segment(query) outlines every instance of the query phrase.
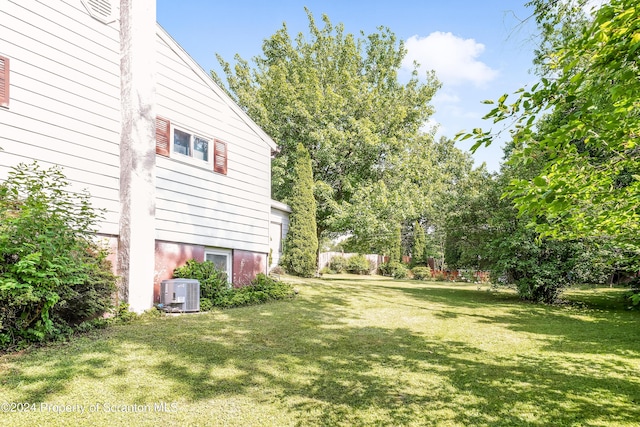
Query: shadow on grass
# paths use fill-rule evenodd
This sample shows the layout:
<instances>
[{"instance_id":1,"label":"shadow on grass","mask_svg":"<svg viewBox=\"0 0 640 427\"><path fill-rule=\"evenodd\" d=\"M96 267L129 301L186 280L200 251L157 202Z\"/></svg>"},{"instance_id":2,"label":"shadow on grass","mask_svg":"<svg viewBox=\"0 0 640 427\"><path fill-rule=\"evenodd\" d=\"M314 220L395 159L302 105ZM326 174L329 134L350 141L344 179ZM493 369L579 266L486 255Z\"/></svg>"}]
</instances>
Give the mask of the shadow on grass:
<instances>
[{"instance_id":1,"label":"shadow on grass","mask_svg":"<svg viewBox=\"0 0 640 427\"><path fill-rule=\"evenodd\" d=\"M546 350L584 353L634 355L640 358L640 331L637 327L640 321L640 312L626 310L616 300L621 297L621 291L615 292L607 291L596 294L590 292L570 295L570 304L556 306L530 303L520 300L515 294L504 292L496 293L451 285L443 287L431 284L421 286L392 286L393 289L410 296L415 300L430 304L437 303L447 309L442 308L437 316L442 318L457 317L461 308L472 309L463 315L475 317L480 322L491 324L500 324L513 331L540 335L545 338ZM477 309L489 309L490 314L479 314ZM585 296L584 301L579 298Z\"/></svg>"},{"instance_id":2,"label":"shadow on grass","mask_svg":"<svg viewBox=\"0 0 640 427\"><path fill-rule=\"evenodd\" d=\"M42 402L67 388L78 377L92 378L105 394L116 393L119 387L140 401L183 398L194 403L242 395L273 404L293 413L299 425L432 425L456 423L460 425L590 425L606 421L631 425L640 418L640 384L633 369L623 360L607 362L586 362L580 355L582 345L594 353L638 355L638 340L617 340L588 331L594 321L582 319L556 308L533 306L506 297L492 300L491 294L464 289L386 285L315 283L296 301L176 318L168 318L112 329L101 339L83 349L81 345L67 347L59 358L55 348L30 355L10 370L8 379L2 380L2 387L20 387L23 401ZM544 350L563 353L526 353L507 356L491 354L465 342L436 339L406 328L390 327L384 322L362 325L356 305L367 300L398 305L398 317L407 305L433 310L436 317L448 319L474 315L478 322L496 322L510 329L545 336ZM595 318L600 328L619 327L622 334L638 330L628 323L607 323L605 314ZM475 315L468 309L486 307L496 305L495 315ZM37 375L22 373L40 363L42 368ZM161 381L165 395L158 396L154 381ZM142 384L130 385L136 375L143 375Z\"/></svg>"}]
</instances>

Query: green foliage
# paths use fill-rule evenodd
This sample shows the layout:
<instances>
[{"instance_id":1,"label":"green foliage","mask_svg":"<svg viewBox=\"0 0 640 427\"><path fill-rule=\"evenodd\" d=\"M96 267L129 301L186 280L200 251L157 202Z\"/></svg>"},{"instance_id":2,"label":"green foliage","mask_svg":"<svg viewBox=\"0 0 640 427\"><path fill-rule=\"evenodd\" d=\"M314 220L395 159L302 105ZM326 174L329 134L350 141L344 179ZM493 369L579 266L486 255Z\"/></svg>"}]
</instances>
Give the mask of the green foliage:
<instances>
[{"instance_id":1,"label":"green foliage","mask_svg":"<svg viewBox=\"0 0 640 427\"><path fill-rule=\"evenodd\" d=\"M413 275L414 278L418 280L424 280L428 278L431 278L431 269L428 267L417 266L419 267L414 267L411 271Z\"/></svg>"},{"instance_id":2,"label":"green foliage","mask_svg":"<svg viewBox=\"0 0 640 427\"><path fill-rule=\"evenodd\" d=\"M424 229L422 225L417 221L413 225L414 234L413 239L413 246L411 254L412 256L412 263L415 265L419 265L425 263L426 259L425 255L426 247L426 239Z\"/></svg>"},{"instance_id":3,"label":"green foliage","mask_svg":"<svg viewBox=\"0 0 640 427\"><path fill-rule=\"evenodd\" d=\"M348 270L347 269L347 259L342 256L336 255L331 258L329 265L330 269L337 273L343 273Z\"/></svg>"},{"instance_id":4,"label":"green foliage","mask_svg":"<svg viewBox=\"0 0 640 427\"><path fill-rule=\"evenodd\" d=\"M404 279L408 277L408 273L409 271L405 265L401 263L397 263L392 266L391 269L392 270L394 279Z\"/></svg>"},{"instance_id":5,"label":"green foliage","mask_svg":"<svg viewBox=\"0 0 640 427\"><path fill-rule=\"evenodd\" d=\"M20 164L10 171L7 180L0 184L0 348L9 349L35 342L58 338L73 332L74 327L99 316L111 308L116 279L112 273L110 263L106 261L106 254L93 240L93 232L100 215L91 206L88 193L73 193L68 182L58 166L44 171L35 162L31 165Z\"/></svg>"},{"instance_id":6,"label":"green foliage","mask_svg":"<svg viewBox=\"0 0 640 427\"><path fill-rule=\"evenodd\" d=\"M200 298L204 298L214 300L227 291L230 286L228 282L227 274L217 268L213 262L209 261L199 262L193 259L187 261L184 265L174 269L173 278L186 278L199 280L200 286Z\"/></svg>"},{"instance_id":7,"label":"green foliage","mask_svg":"<svg viewBox=\"0 0 640 427\"><path fill-rule=\"evenodd\" d=\"M461 270L463 271L459 271L460 275L460 276L465 282L469 282L472 283L476 282L476 276L472 270Z\"/></svg>"},{"instance_id":8,"label":"green foliage","mask_svg":"<svg viewBox=\"0 0 640 427\"><path fill-rule=\"evenodd\" d=\"M396 279L405 279L408 275L408 271L407 267L403 264L399 262L395 261L389 261L389 262L379 265L379 271L381 275L393 277Z\"/></svg>"},{"instance_id":9,"label":"green foliage","mask_svg":"<svg viewBox=\"0 0 640 427\"><path fill-rule=\"evenodd\" d=\"M320 270L320 273L321 275L326 274L336 274L336 271L332 270L330 267L326 266Z\"/></svg>"},{"instance_id":10,"label":"green foliage","mask_svg":"<svg viewBox=\"0 0 640 427\"><path fill-rule=\"evenodd\" d=\"M393 158L393 165L386 167L379 181L358 187L349 206L345 206L337 218L336 224L350 231L351 237L343 249L349 252L389 254L390 248L397 245L397 224L403 225L401 253L408 254L412 252L413 228L406 226L418 219L425 230L429 229L425 244L425 258L434 257L440 262L444 236L441 230L446 215L452 202L456 200L460 187L471 171L472 160L469 154L457 149L451 140L443 138L435 142L430 135L419 135L404 149L403 154Z\"/></svg>"},{"instance_id":11,"label":"green foliage","mask_svg":"<svg viewBox=\"0 0 640 427\"><path fill-rule=\"evenodd\" d=\"M209 298L200 298L200 311L210 311L213 307L213 303L211 299Z\"/></svg>"},{"instance_id":12,"label":"green foliage","mask_svg":"<svg viewBox=\"0 0 640 427\"><path fill-rule=\"evenodd\" d=\"M640 309L640 289L632 289L625 294L625 298L628 302L630 310L631 309Z\"/></svg>"},{"instance_id":13,"label":"green foliage","mask_svg":"<svg viewBox=\"0 0 640 427\"><path fill-rule=\"evenodd\" d=\"M200 311L209 311L214 307L227 308L258 304L293 296L293 290L290 285L261 273L248 285L238 288L230 287L226 280L226 274L217 269L213 263L209 261L200 262L190 259L185 265L174 270L174 277L178 277L199 280L201 284Z\"/></svg>"},{"instance_id":14,"label":"green foliage","mask_svg":"<svg viewBox=\"0 0 640 427\"><path fill-rule=\"evenodd\" d=\"M505 216L511 220L516 212L509 209L508 202L500 199L503 187L496 177L491 175L484 169L478 169L470 174L466 180L460 184L457 196L452 202L444 225L445 235L445 243L444 256L447 267L455 269L462 269L466 268L480 270L488 268L489 259L488 254L489 250L488 245L497 235L498 224Z\"/></svg>"},{"instance_id":15,"label":"green foliage","mask_svg":"<svg viewBox=\"0 0 640 427\"><path fill-rule=\"evenodd\" d=\"M291 209L289 228L285 242L283 256L280 262L287 272L302 277L312 277L317 269L317 262L318 240L316 221L316 204L313 193L314 184L310 157L308 152L301 143L297 147L294 174L295 175L289 202Z\"/></svg>"},{"instance_id":16,"label":"green foliage","mask_svg":"<svg viewBox=\"0 0 640 427\"><path fill-rule=\"evenodd\" d=\"M116 279L112 272L112 265L107 259L108 253L104 250L93 246L80 256L80 260L84 263L86 278L83 282L71 287L60 287L57 292L60 296L60 301L51 308L51 317L74 325L103 314L112 309L113 305L112 299L116 289L115 285Z\"/></svg>"},{"instance_id":17,"label":"green foliage","mask_svg":"<svg viewBox=\"0 0 640 427\"><path fill-rule=\"evenodd\" d=\"M128 303L120 303L116 308L115 318L117 322L128 323L138 318L138 314L130 310L129 307L130 307Z\"/></svg>"},{"instance_id":18,"label":"green foliage","mask_svg":"<svg viewBox=\"0 0 640 427\"><path fill-rule=\"evenodd\" d=\"M228 308L259 304L293 297L295 294L293 288L288 284L274 279L264 274L258 274L254 280L249 285L238 288L234 288L230 289L214 301L212 305L223 308Z\"/></svg>"},{"instance_id":19,"label":"green foliage","mask_svg":"<svg viewBox=\"0 0 640 427\"><path fill-rule=\"evenodd\" d=\"M369 260L363 255L354 255L347 259L346 269L348 273L364 275L365 274L370 274L371 270L371 266Z\"/></svg>"},{"instance_id":20,"label":"green foliage","mask_svg":"<svg viewBox=\"0 0 640 427\"><path fill-rule=\"evenodd\" d=\"M398 223L394 227L392 237L390 241L390 245L385 252L388 254L390 262L402 262L402 225Z\"/></svg>"},{"instance_id":21,"label":"green foliage","mask_svg":"<svg viewBox=\"0 0 640 427\"><path fill-rule=\"evenodd\" d=\"M541 80L530 88L520 89L512 101L505 93L485 117L496 123L516 124L511 128L513 137L506 150L507 160L498 190L502 193L501 201L492 196L491 206L499 206L491 215L478 218L478 236L492 233L482 246L488 256L482 260L490 264L494 276L515 284L521 296L529 300L552 302L571 280L603 281L623 264L623 269L636 269L640 255L639 230L640 212L637 208L637 195L640 191L638 139L640 132L640 88L638 56L640 16L636 0L614 0L604 3L590 17L584 13L585 1L569 2L552 2L534 0L535 18L541 30L541 43L536 60ZM477 139L474 148L492 143L493 134L479 130L461 137ZM459 244L452 246L451 257L465 265L464 254L473 252ZM625 253L628 260L620 261L620 253Z\"/></svg>"},{"instance_id":22,"label":"green foliage","mask_svg":"<svg viewBox=\"0 0 640 427\"><path fill-rule=\"evenodd\" d=\"M533 166L516 168L511 165L503 168L498 177L480 176L476 192L470 193L459 200L456 213L449 218L447 248L448 261L453 267L475 270L489 270L494 282L510 285L515 285L521 298L530 301L550 303L555 302L562 291L577 277L576 268L580 266L581 274L585 275L595 266L593 262L589 265L578 261L585 256L586 246L580 242L566 242L543 238L531 228L527 227L528 219L524 217L519 217L511 199L501 196L513 176L525 177L537 172ZM588 256L595 260L594 253L590 252Z\"/></svg>"},{"instance_id":23,"label":"green foliage","mask_svg":"<svg viewBox=\"0 0 640 427\"><path fill-rule=\"evenodd\" d=\"M639 45L640 13L637 0L613 0L606 2L589 18L575 2L551 2L536 0L531 2L536 11L535 16L542 31L542 41L537 60L542 80L530 88L519 90L513 103L507 103L507 94L501 97L486 117L494 122L513 123L514 148L509 163L513 165L541 162L541 169L533 176L519 177L512 182L508 192L521 214L525 215L538 232L547 237L570 239L594 238L611 240L618 245L639 248L640 211L637 207L637 196L640 192L640 159L638 139L640 134L640 83ZM477 146L491 143L493 134L481 131L464 136L477 138Z\"/></svg>"},{"instance_id":24,"label":"green foliage","mask_svg":"<svg viewBox=\"0 0 640 427\"><path fill-rule=\"evenodd\" d=\"M558 241L537 239L534 233L528 230L515 230L511 237L497 242L494 254L495 262L491 267L492 277L498 277L508 283L515 284L521 298L530 301L537 302L552 303L556 302L560 294L571 282L571 274L574 265L577 247L572 244Z\"/></svg>"},{"instance_id":25,"label":"green foliage","mask_svg":"<svg viewBox=\"0 0 640 427\"><path fill-rule=\"evenodd\" d=\"M218 56L225 73L231 95L267 133L277 141L280 149L272 164L272 192L274 198L290 203L294 197L292 193L297 144L301 142L309 152L313 163L319 232L353 230L359 235L377 227L367 217L371 217L384 224L387 213L404 215L409 210L387 200L402 200L405 205L417 206L423 204L423 194L430 186L421 186L424 181L420 175L428 175L430 171L432 141L431 135L423 134L420 129L434 111L429 103L439 85L433 74L418 76L417 67L407 81L400 83L398 76L406 50L402 42L387 28L360 38L346 32L343 25L333 25L327 16L322 17L323 26L318 26L312 14L308 10L309 31L292 39L285 25L263 43L263 55L254 58L252 64L238 57L234 68ZM380 188L384 182L390 197L386 200L385 191L373 204L368 197ZM390 209L379 210L375 205L379 202ZM358 212L357 218L347 212Z\"/></svg>"}]
</instances>

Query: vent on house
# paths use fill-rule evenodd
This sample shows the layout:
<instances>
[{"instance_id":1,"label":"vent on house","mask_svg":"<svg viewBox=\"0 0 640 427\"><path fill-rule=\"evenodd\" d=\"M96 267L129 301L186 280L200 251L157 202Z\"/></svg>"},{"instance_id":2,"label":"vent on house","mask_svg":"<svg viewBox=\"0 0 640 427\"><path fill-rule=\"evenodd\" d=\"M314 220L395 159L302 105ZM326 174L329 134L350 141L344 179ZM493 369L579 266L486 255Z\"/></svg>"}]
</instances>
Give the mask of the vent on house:
<instances>
[{"instance_id":1,"label":"vent on house","mask_svg":"<svg viewBox=\"0 0 640 427\"><path fill-rule=\"evenodd\" d=\"M195 312L199 311L200 285L198 280L190 279L171 279L161 281L160 301L165 311L172 312Z\"/></svg>"},{"instance_id":2,"label":"vent on house","mask_svg":"<svg viewBox=\"0 0 640 427\"><path fill-rule=\"evenodd\" d=\"M116 20L118 11L117 13L118 8L115 6L118 0L81 0L81 1L91 16L96 19L106 24L108 24Z\"/></svg>"}]
</instances>

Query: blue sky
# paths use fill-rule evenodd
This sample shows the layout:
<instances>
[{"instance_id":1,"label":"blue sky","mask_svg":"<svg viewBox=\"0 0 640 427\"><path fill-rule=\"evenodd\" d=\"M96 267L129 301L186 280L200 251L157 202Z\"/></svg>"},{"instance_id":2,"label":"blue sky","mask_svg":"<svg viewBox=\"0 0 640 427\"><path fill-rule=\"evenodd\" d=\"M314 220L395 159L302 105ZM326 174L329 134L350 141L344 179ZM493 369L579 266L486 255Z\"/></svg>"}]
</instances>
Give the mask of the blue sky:
<instances>
[{"instance_id":1,"label":"blue sky","mask_svg":"<svg viewBox=\"0 0 640 427\"><path fill-rule=\"evenodd\" d=\"M527 1L505 0L424 0L391 2L387 0L356 1L350 0L287 0L275 2L255 1L157 0L157 20L188 53L207 71L214 69L224 79L214 54L218 53L231 63L236 53L246 60L261 54L262 43L286 23L292 37L301 32L307 34L308 23L304 8L308 7L320 24L321 14L326 14L334 25L340 23L344 24L346 32L355 34L376 32L378 27L385 26L406 42L408 65L415 59L425 69L434 69L443 86L432 102L437 111L428 127L438 122L438 134L453 138L461 129L470 130L475 127L491 127L490 123L480 119L490 108L480 102L486 99L497 99L504 93L511 93L524 85L533 83L536 79L531 73L535 29L530 21L522 23L531 13L524 5ZM485 161L489 170L497 170L502 157L501 143L496 143L488 148L482 148L474 155L476 166ZM468 149L470 142L458 143L459 148Z\"/></svg>"}]
</instances>

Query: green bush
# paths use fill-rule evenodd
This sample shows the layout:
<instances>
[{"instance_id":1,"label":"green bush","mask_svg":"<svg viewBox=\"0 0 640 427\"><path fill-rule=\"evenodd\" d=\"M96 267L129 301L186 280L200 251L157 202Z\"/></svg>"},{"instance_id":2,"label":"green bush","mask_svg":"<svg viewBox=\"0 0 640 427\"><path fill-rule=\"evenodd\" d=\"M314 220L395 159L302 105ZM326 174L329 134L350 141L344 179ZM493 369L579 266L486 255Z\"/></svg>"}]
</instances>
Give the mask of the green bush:
<instances>
[{"instance_id":1,"label":"green bush","mask_svg":"<svg viewBox=\"0 0 640 427\"><path fill-rule=\"evenodd\" d=\"M199 280L201 284L200 311L208 311L215 307L227 308L258 304L274 300L286 298L294 295L292 286L261 273L248 285L238 288L231 288L226 281L226 274L220 271L209 261L200 262L190 259L185 265L174 270L174 277L193 279Z\"/></svg>"},{"instance_id":2,"label":"green bush","mask_svg":"<svg viewBox=\"0 0 640 427\"><path fill-rule=\"evenodd\" d=\"M415 279L419 280L423 280L431 277L431 269L428 267L414 267L411 271Z\"/></svg>"},{"instance_id":3,"label":"green bush","mask_svg":"<svg viewBox=\"0 0 640 427\"><path fill-rule=\"evenodd\" d=\"M85 281L73 287L64 287L58 290L61 300L51 308L51 317L75 325L102 315L113 308L112 298L116 289L115 282L116 278L111 271L112 265L107 259L107 251L97 248L90 248L83 256L87 275Z\"/></svg>"},{"instance_id":4,"label":"green bush","mask_svg":"<svg viewBox=\"0 0 640 427\"><path fill-rule=\"evenodd\" d=\"M0 184L0 349L9 350L26 346L30 343L63 338L81 325L83 330L92 324L84 322L99 317L112 307L112 296L116 289L116 279L106 258L106 253L94 241L95 227L101 214L91 207L89 194L85 192L75 193L70 190L70 185L58 166L44 170L34 163L30 165L20 164L10 171L6 180Z\"/></svg>"},{"instance_id":5,"label":"green bush","mask_svg":"<svg viewBox=\"0 0 640 427\"><path fill-rule=\"evenodd\" d=\"M327 266L325 266L320 270L320 274L336 274L336 272L331 269Z\"/></svg>"},{"instance_id":6,"label":"green bush","mask_svg":"<svg viewBox=\"0 0 640 427\"><path fill-rule=\"evenodd\" d=\"M501 245L502 255L492 267L492 276L501 278L508 284L514 284L521 298L533 302L555 303L564 289L570 285L576 251L581 248L580 242L544 240L537 240L530 230L525 230L521 233L515 233L510 236L510 240ZM517 252L518 256L512 255Z\"/></svg>"},{"instance_id":7,"label":"green bush","mask_svg":"<svg viewBox=\"0 0 640 427\"><path fill-rule=\"evenodd\" d=\"M338 255L334 255L331 259L329 263L329 268L335 272L338 273L343 273L347 271L347 259L342 256Z\"/></svg>"},{"instance_id":8,"label":"green bush","mask_svg":"<svg viewBox=\"0 0 640 427\"><path fill-rule=\"evenodd\" d=\"M383 276L392 276L392 274L390 271L389 261L385 263L381 264L378 267L378 273Z\"/></svg>"},{"instance_id":9,"label":"green bush","mask_svg":"<svg viewBox=\"0 0 640 427\"><path fill-rule=\"evenodd\" d=\"M408 274L408 270L406 266L399 262L395 261L391 261L381 265L379 268L381 274L385 276L389 276L398 279L402 279L407 278Z\"/></svg>"},{"instance_id":10,"label":"green bush","mask_svg":"<svg viewBox=\"0 0 640 427\"><path fill-rule=\"evenodd\" d=\"M293 288L288 284L274 279L264 274L258 274L254 280L248 285L243 287L230 289L213 301L214 306L228 308L260 304L271 301L284 299L294 296Z\"/></svg>"},{"instance_id":11,"label":"green bush","mask_svg":"<svg viewBox=\"0 0 640 427\"><path fill-rule=\"evenodd\" d=\"M120 303L116 309L116 315L115 317L116 321L123 323L128 323L137 318L138 314L134 312L129 310L129 303Z\"/></svg>"},{"instance_id":12,"label":"green bush","mask_svg":"<svg viewBox=\"0 0 640 427\"><path fill-rule=\"evenodd\" d=\"M200 311L210 311L213 307L213 302L208 298L200 298Z\"/></svg>"},{"instance_id":13,"label":"green bush","mask_svg":"<svg viewBox=\"0 0 640 427\"><path fill-rule=\"evenodd\" d=\"M347 259L346 271L353 274L359 274L361 275L370 273L370 264L368 260L362 255L355 255Z\"/></svg>"},{"instance_id":14,"label":"green bush","mask_svg":"<svg viewBox=\"0 0 640 427\"><path fill-rule=\"evenodd\" d=\"M393 269L393 277L396 279L404 279L408 277L408 273L409 271L405 265L401 263L397 263L397 264Z\"/></svg>"},{"instance_id":15,"label":"green bush","mask_svg":"<svg viewBox=\"0 0 640 427\"><path fill-rule=\"evenodd\" d=\"M230 286L227 280L227 274L217 268L213 262L209 261L199 262L193 259L186 262L183 266L174 269L173 278L185 278L198 280L200 284L200 297L214 300L227 291Z\"/></svg>"}]
</instances>

